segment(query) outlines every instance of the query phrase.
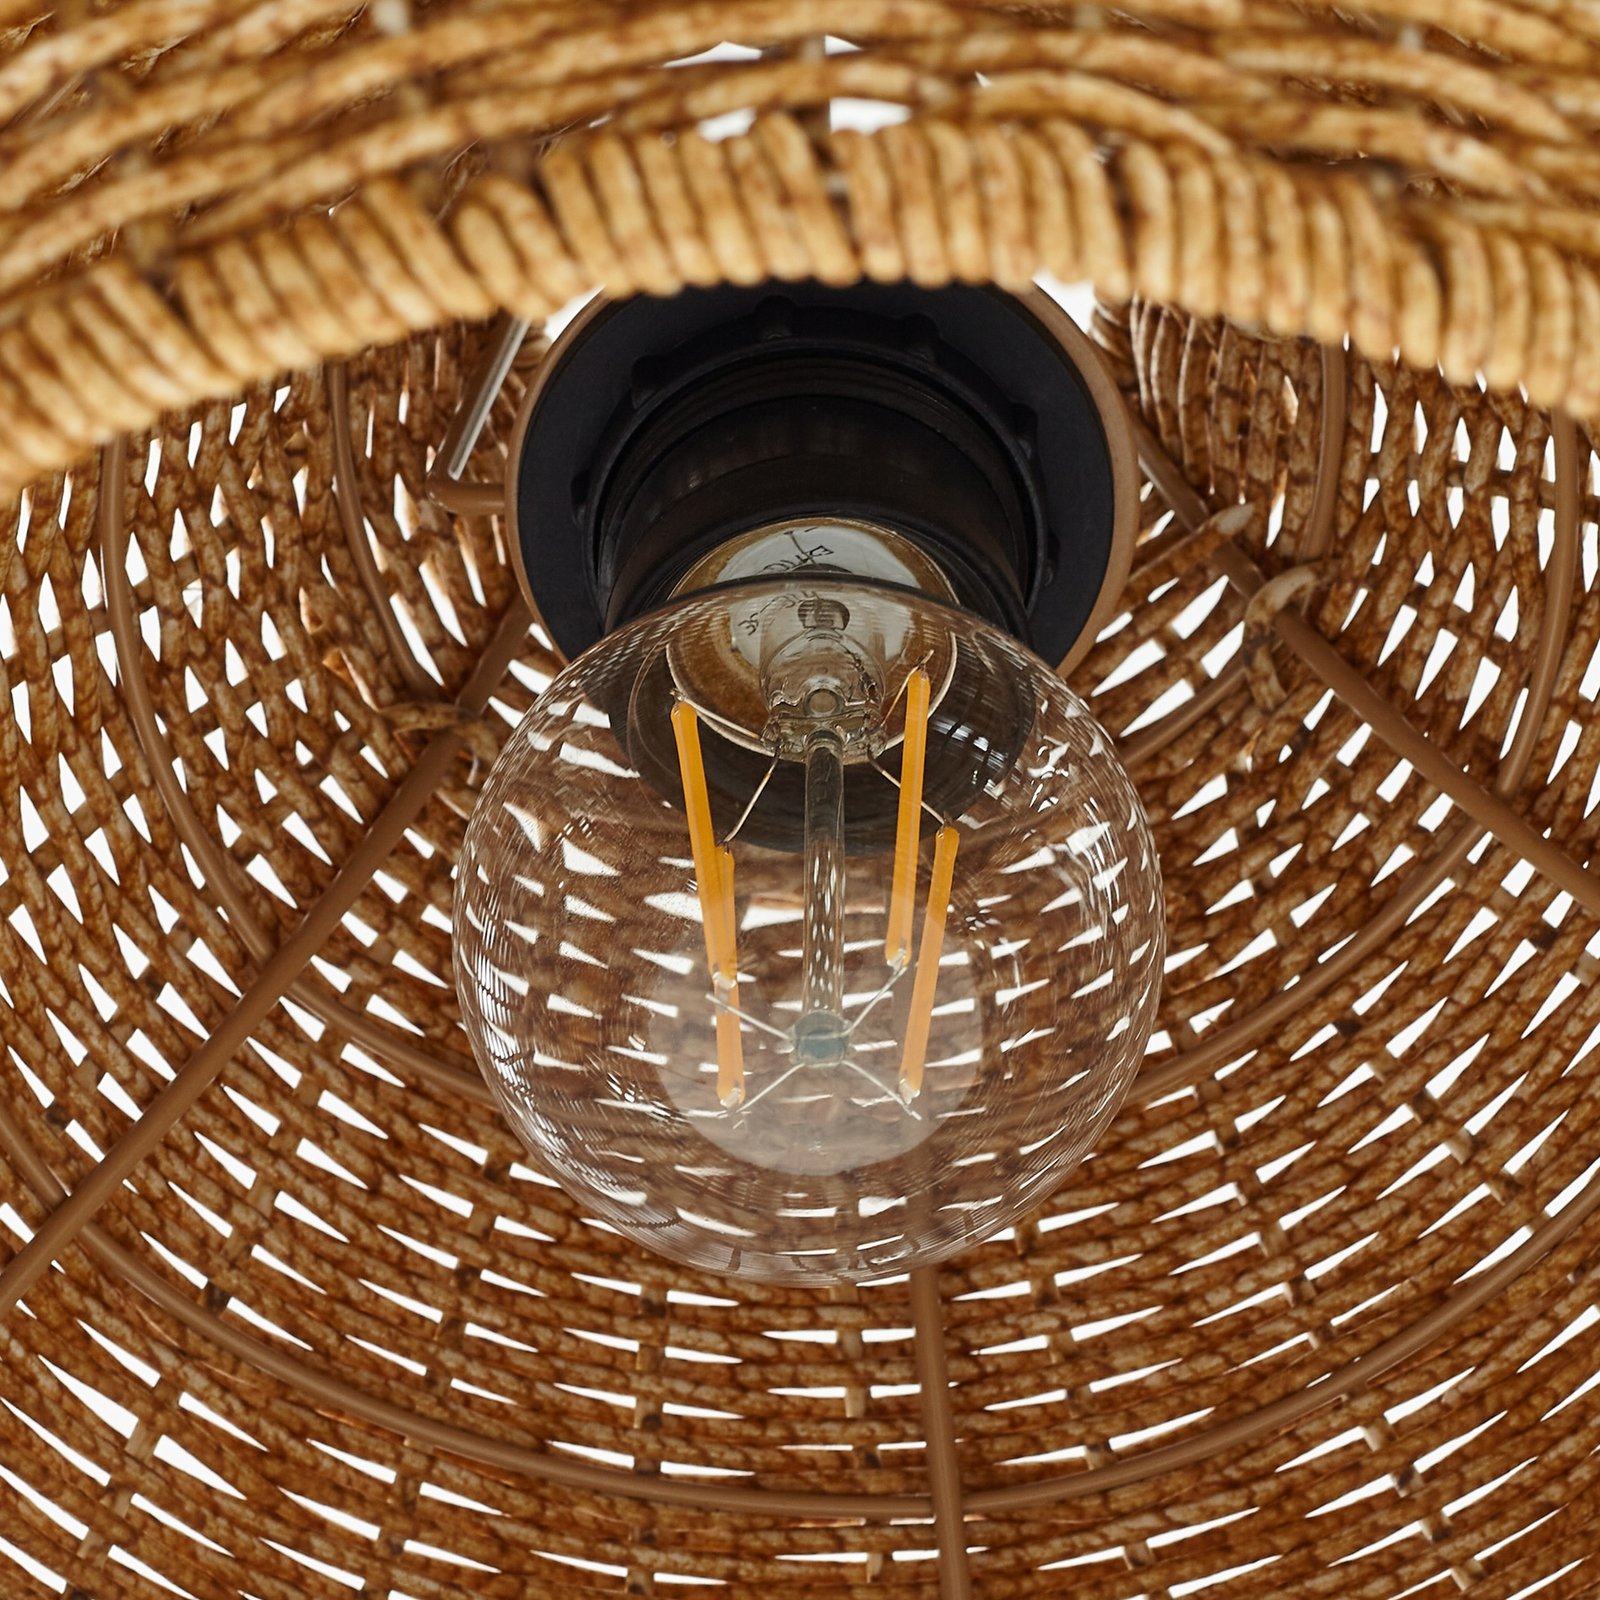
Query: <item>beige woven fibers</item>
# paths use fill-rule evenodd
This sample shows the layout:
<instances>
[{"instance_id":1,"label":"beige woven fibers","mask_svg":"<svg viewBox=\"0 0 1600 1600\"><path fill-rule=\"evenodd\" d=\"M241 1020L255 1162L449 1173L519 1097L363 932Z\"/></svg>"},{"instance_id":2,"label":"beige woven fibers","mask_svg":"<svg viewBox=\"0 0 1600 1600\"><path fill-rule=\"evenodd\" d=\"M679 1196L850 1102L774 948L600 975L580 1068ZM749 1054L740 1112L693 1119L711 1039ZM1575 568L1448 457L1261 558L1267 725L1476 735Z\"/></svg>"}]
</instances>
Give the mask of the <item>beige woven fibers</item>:
<instances>
[{"instance_id":1,"label":"beige woven fibers","mask_svg":"<svg viewBox=\"0 0 1600 1600\"><path fill-rule=\"evenodd\" d=\"M1359 13L1271 0L1146 0L1132 11L933 0L476 1L0 3L0 1043L0 1596L223 1600L717 1593L828 1596L1575 1596L1600 1590L1597 995L1600 594L1591 418L1600 417L1600 9L1590 0L1377 0ZM913 1281L827 1296L695 1278L589 1224L493 1115L458 1028L448 935L452 861L486 763L553 664L526 633L497 522L446 514L424 482L497 306L538 321L575 293L806 275L1023 282L1039 269L1098 285L1105 356L1139 419L1148 490L1124 603L1072 680L1119 742L1154 823L1169 899L1169 977L1146 1075L1092 1159L1023 1227ZM908 107L902 124L830 134L817 110L833 96ZM493 477L537 337L490 417L474 468Z\"/></svg>"}]
</instances>

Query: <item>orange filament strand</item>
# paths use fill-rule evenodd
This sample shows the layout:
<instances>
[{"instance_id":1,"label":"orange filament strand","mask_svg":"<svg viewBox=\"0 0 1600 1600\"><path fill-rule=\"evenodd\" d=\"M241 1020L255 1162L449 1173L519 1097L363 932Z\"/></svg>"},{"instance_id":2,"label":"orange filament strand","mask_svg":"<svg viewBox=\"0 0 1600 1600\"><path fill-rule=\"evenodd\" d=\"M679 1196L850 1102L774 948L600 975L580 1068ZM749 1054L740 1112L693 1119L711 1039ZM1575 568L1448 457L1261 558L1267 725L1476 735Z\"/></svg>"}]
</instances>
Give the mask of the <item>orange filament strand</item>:
<instances>
[{"instance_id":1,"label":"orange filament strand","mask_svg":"<svg viewBox=\"0 0 1600 1600\"><path fill-rule=\"evenodd\" d=\"M732 852L716 843L698 729L698 718L693 706L680 700L671 713L707 951L707 961L714 989L722 1003L716 1021L719 1102L728 1107L744 1099L744 1069L739 1018L732 1012L738 1008L736 931Z\"/></svg>"},{"instance_id":2,"label":"orange filament strand","mask_svg":"<svg viewBox=\"0 0 1600 1600\"><path fill-rule=\"evenodd\" d=\"M721 845L716 852L717 877L715 905L717 945L712 977L731 985L737 984L737 932L734 893L734 859L730 848Z\"/></svg>"},{"instance_id":3,"label":"orange filament strand","mask_svg":"<svg viewBox=\"0 0 1600 1600\"><path fill-rule=\"evenodd\" d=\"M718 1066L717 1089L718 1103L727 1110L739 1105L744 1099L744 1070L740 1019L732 1010L718 1009L716 1016L716 1041ZM729 996L729 1004L737 1008L738 992L736 986Z\"/></svg>"},{"instance_id":4,"label":"orange filament strand","mask_svg":"<svg viewBox=\"0 0 1600 1600\"><path fill-rule=\"evenodd\" d=\"M896 969L903 967L910 957L929 712L930 682L927 672L919 666L908 677L897 826L885 958Z\"/></svg>"},{"instance_id":5,"label":"orange filament strand","mask_svg":"<svg viewBox=\"0 0 1600 1600\"><path fill-rule=\"evenodd\" d=\"M945 928L949 910L959 836L955 828L946 824L938 830L927 905L926 905L900 1074L901 1096L909 1103L921 1090Z\"/></svg>"}]
</instances>

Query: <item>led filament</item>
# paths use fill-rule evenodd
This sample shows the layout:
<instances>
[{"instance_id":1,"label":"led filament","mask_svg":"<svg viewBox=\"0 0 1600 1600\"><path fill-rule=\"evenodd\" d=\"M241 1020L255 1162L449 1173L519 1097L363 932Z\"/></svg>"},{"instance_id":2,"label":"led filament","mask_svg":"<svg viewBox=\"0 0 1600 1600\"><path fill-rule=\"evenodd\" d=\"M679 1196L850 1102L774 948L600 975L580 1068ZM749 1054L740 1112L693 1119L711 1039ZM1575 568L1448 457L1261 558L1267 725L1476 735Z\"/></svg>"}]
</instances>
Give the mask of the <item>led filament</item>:
<instances>
[{"instance_id":1,"label":"led filament","mask_svg":"<svg viewBox=\"0 0 1600 1600\"><path fill-rule=\"evenodd\" d=\"M796 1060L789 1076L826 1057L835 1065L844 1059L853 1031L843 1005L843 913L845 885L841 772L846 734L830 717L858 711L825 686L819 715L814 688L807 698L816 720L804 734L806 931L804 944L803 1009L789 1037ZM730 844L717 842L712 824L696 708L679 698L671 712L706 947L716 1039L719 1102L726 1108L738 1107L746 1096L740 1025L752 1025L739 1011L737 924L733 886L734 857ZM919 665L907 677L905 726L885 953L889 972L879 997L886 994L909 965L930 699L929 674ZM959 837L955 827L943 822L938 830L898 1090L907 1104L920 1092Z\"/></svg>"},{"instance_id":2,"label":"led filament","mask_svg":"<svg viewBox=\"0 0 1600 1600\"><path fill-rule=\"evenodd\" d=\"M705 934L706 952L714 1005L718 1069L717 1096L724 1108L737 1105L744 1099L744 1067L738 1015L737 931L734 892L734 858L729 847L717 844L710 811L696 712L687 702L678 701L672 711L697 888Z\"/></svg>"}]
</instances>

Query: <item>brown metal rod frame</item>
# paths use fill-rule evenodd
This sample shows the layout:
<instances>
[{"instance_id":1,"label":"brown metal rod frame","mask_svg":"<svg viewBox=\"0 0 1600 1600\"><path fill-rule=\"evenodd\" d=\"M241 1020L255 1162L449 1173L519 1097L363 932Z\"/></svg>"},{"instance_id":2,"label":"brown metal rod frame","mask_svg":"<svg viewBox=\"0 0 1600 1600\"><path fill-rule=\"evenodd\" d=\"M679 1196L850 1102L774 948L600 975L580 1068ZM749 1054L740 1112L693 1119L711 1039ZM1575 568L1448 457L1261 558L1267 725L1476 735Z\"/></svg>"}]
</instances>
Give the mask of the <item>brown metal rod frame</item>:
<instances>
[{"instance_id":1,"label":"brown metal rod frame","mask_svg":"<svg viewBox=\"0 0 1600 1600\"><path fill-rule=\"evenodd\" d=\"M196 1334L317 1403L395 1434L418 1446L453 1453L475 1463L576 1489L649 1503L808 1519L878 1521L928 1518L935 1512L930 1496L846 1495L756 1489L684 1479L640 1478L622 1469L603 1467L517 1445L409 1411L355 1389L206 1310L90 1222L80 1240L106 1267ZM1600 1176L1496 1266L1473 1277L1426 1315L1312 1386L1175 1442L1102 1467L968 1494L964 1510L978 1516L1032 1509L1111 1491L1202 1462L1288 1427L1319 1409L1369 1387L1383 1374L1421 1351L1438 1335L1505 1291L1534 1263L1567 1240L1600 1206ZM60 1184L8 1118L0 1117L0 1148L45 1205L61 1199Z\"/></svg>"},{"instance_id":2,"label":"brown metal rod frame","mask_svg":"<svg viewBox=\"0 0 1600 1600\"><path fill-rule=\"evenodd\" d=\"M910 1274L909 1289L914 1328L914 1352L919 1385L927 1468L939 1556L940 1600L971 1600L973 1589L966 1545L962 1485L950 1398L942 1299L937 1266L917 1269Z\"/></svg>"},{"instance_id":3,"label":"brown metal rod frame","mask_svg":"<svg viewBox=\"0 0 1600 1600\"><path fill-rule=\"evenodd\" d=\"M418 1443L542 1480L640 1501L702 1507L714 1500L723 1510L846 1520L924 1518L935 1510L931 1496L851 1496L759 1490L727 1485L649 1479L516 1446L410 1412L355 1390L237 1328L202 1307L113 1242L90 1218L116 1182L91 1204L75 1204L106 1165L66 1198L52 1172L7 1117L0 1116L0 1146L52 1216L12 1261L0 1281L31 1256L30 1281L75 1236L105 1265L193 1331L307 1396ZM1025 1510L1110 1491L1194 1464L1290 1426L1321 1408L1366 1388L1504 1291L1535 1263L1570 1237L1600 1206L1599 1175L1556 1216L1548 1218L1516 1251L1464 1283L1429 1313L1301 1391L1172 1443L1103 1467L977 1492L966 1498L966 1512L980 1516ZM1578 516L1575 433L1557 433L1559 523ZM263 1015L277 997L267 994L264 970L235 1010L235 1018L251 999ZM37 1248L49 1229L70 1211L72 1226L55 1226L49 1247ZM286 985L285 945L270 965ZM141 1121L108 1156L108 1161L146 1125ZM1146 468L1159 484L1161 461L1146 458ZM210 1041L179 1072L191 1074ZM439 735L423 758L455 735ZM148 1140L153 1146L171 1125L170 1121ZM0 1299L0 1315L15 1302Z\"/></svg>"},{"instance_id":4,"label":"brown metal rod frame","mask_svg":"<svg viewBox=\"0 0 1600 1600\"><path fill-rule=\"evenodd\" d=\"M1348 417L1347 360L1342 346L1326 345L1319 347L1320 405L1319 441L1312 503L1295 554L1302 563L1315 563L1328 553L1334 536L1339 464ZM1193 692L1190 698L1154 723L1117 741L1119 755L1129 769L1141 765L1246 684L1246 663L1236 658ZM1167 497L1181 543L1196 532L1210 513L1169 458L1165 457L1148 431L1131 424L1141 447L1140 466ZM1161 456L1162 478L1150 469L1150 453Z\"/></svg>"},{"instance_id":5,"label":"brown metal rod frame","mask_svg":"<svg viewBox=\"0 0 1600 1600\"><path fill-rule=\"evenodd\" d=\"M348 369L342 362L324 368L333 452L332 469L333 497L344 536L357 576L377 619L393 664L412 695L424 699L437 695L440 687L415 655L401 627L390 596L383 583L367 531L351 433Z\"/></svg>"}]
</instances>

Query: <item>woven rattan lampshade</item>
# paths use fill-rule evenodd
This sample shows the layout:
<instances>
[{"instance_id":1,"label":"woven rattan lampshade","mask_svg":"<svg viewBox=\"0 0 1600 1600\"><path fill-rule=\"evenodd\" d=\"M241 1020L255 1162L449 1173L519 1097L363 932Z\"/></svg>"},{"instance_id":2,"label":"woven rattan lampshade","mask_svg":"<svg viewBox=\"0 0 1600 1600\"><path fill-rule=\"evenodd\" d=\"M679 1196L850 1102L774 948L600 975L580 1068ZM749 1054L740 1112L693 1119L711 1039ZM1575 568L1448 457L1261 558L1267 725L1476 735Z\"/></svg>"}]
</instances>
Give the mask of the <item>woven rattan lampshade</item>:
<instances>
[{"instance_id":1,"label":"woven rattan lampshade","mask_svg":"<svg viewBox=\"0 0 1600 1600\"><path fill-rule=\"evenodd\" d=\"M918 0L512 3L153 0L0 4L0 1247L0 1595L251 1600L715 1593L848 1597L1588 1595L1600 1590L1597 998L1600 601L1593 423L1600 418L1600 11L1584 1L1380 0L1356 12L1269 0L1153 0L1127 9ZM850 1291L768 1288L675 1267L584 1216L501 1121L463 1041L449 943L453 863L488 765L557 663L529 627L494 503L441 493L435 461L508 315L529 322L462 479L493 484L549 318L574 297L780 280L1030 283L1038 273L1095 286L1094 339L1129 408L1145 480L1131 577L1069 679L1116 741L1154 828L1167 895L1167 981L1144 1073L1090 1160L1024 1222L936 1269Z\"/></svg>"}]
</instances>

